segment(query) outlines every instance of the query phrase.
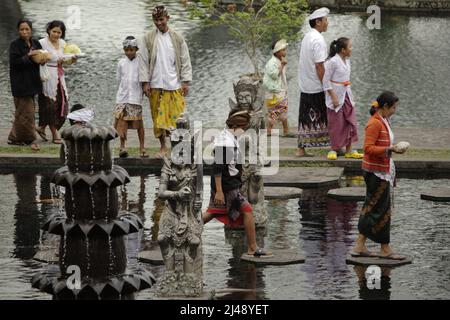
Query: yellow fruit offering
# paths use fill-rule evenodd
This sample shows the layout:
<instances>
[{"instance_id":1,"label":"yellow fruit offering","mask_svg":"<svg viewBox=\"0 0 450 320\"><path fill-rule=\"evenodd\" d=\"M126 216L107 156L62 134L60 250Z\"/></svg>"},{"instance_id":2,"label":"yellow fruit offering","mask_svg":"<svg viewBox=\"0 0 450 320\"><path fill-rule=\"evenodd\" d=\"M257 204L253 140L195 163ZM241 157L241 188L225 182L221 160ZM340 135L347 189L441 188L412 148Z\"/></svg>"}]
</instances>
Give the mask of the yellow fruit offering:
<instances>
[{"instance_id":1,"label":"yellow fruit offering","mask_svg":"<svg viewBox=\"0 0 450 320\"><path fill-rule=\"evenodd\" d=\"M52 57L51 53L50 53L46 50L40 49L38 54L31 56L31 58L35 63L40 64L44 63L50 60Z\"/></svg>"},{"instance_id":2,"label":"yellow fruit offering","mask_svg":"<svg viewBox=\"0 0 450 320\"><path fill-rule=\"evenodd\" d=\"M64 47L64 53L67 54L81 54L81 50L80 49L77 45L73 44L66 44Z\"/></svg>"}]
</instances>

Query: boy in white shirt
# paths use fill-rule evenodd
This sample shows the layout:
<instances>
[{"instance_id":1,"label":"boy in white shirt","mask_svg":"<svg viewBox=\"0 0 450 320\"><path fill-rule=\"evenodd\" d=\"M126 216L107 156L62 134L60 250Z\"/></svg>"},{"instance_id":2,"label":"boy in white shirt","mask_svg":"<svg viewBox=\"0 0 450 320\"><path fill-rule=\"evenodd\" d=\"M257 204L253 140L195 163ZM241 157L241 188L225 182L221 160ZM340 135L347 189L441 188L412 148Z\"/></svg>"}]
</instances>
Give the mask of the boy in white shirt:
<instances>
[{"instance_id":1,"label":"boy in white shirt","mask_svg":"<svg viewBox=\"0 0 450 320\"><path fill-rule=\"evenodd\" d=\"M142 116L142 103L143 93L141 85L138 78L138 60L136 56L138 49L137 40L132 36L128 36L123 42L123 46L125 57L119 61L117 69L117 78L119 86L116 98L116 105L114 113L115 121L114 126L118 132L120 137L120 149L119 156L124 159L129 155L125 147L125 143L127 139L127 129L137 129L140 147L140 155L143 159L148 157L144 147L144 130Z\"/></svg>"}]
</instances>

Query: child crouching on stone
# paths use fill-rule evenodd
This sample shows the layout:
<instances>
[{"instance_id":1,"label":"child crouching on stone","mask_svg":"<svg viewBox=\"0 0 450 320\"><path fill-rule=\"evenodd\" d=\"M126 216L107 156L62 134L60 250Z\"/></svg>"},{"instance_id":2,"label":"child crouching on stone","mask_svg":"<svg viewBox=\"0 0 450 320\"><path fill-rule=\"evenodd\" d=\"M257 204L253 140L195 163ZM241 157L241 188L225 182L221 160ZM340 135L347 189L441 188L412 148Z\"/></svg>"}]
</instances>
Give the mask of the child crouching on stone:
<instances>
[{"instance_id":1,"label":"child crouching on stone","mask_svg":"<svg viewBox=\"0 0 450 320\"><path fill-rule=\"evenodd\" d=\"M127 129L137 129L140 147L140 155L143 159L148 157L144 147L144 129L142 117L142 103L143 93L141 85L138 79L138 60L136 56L138 49L137 40L132 36L128 36L123 42L123 48L125 55L118 63L117 72L117 78L119 86L116 98L116 106L114 112L115 121L114 126L119 133L120 141L120 150L119 155L122 159L128 156L125 144L127 139Z\"/></svg>"},{"instance_id":2,"label":"child crouching on stone","mask_svg":"<svg viewBox=\"0 0 450 320\"><path fill-rule=\"evenodd\" d=\"M215 218L224 223L232 227L244 225L247 238L247 255L258 257L263 257L272 256L272 253L257 247L256 238L255 226L252 207L240 192L241 183L242 165L241 155L237 139L250 125L250 116L248 111L232 111L229 116L226 122L227 126L216 138L214 142L214 152L213 175L211 178L211 194L209 206L207 210L203 215L203 222L206 223Z\"/></svg>"}]
</instances>

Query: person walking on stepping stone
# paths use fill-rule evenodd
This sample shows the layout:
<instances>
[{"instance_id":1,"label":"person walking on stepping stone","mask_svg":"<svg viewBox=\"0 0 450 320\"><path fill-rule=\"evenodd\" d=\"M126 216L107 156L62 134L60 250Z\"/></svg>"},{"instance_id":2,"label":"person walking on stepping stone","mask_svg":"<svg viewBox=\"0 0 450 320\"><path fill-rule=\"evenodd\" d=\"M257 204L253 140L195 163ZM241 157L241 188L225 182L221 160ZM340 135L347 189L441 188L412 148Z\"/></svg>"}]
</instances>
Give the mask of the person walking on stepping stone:
<instances>
[{"instance_id":1,"label":"person walking on stepping stone","mask_svg":"<svg viewBox=\"0 0 450 320\"><path fill-rule=\"evenodd\" d=\"M364 156L362 164L366 186L366 197L358 223L359 235L352 253L352 257L379 257L384 259L403 260L407 257L394 253L390 245L391 199L391 187L394 186L396 175L394 162L392 158L392 153L402 153L406 152L394 145L394 136L389 119L396 111L399 99L393 92L385 91L373 102L370 110L371 118L369 119L365 129ZM366 246L366 242L367 238L381 245L380 253L378 254L369 251Z\"/></svg>"},{"instance_id":2,"label":"person walking on stepping stone","mask_svg":"<svg viewBox=\"0 0 450 320\"><path fill-rule=\"evenodd\" d=\"M255 225L252 206L250 204L240 192L242 168L242 158L237 139L250 125L250 113L246 110L233 110L230 113L226 122L227 128L222 131L215 139L214 144L214 153L213 174L211 178L211 195L208 210L201 216L205 224L214 218L232 227L238 227L244 225L247 239L247 255L257 257L272 257L272 253L257 246L256 237Z\"/></svg>"}]
</instances>

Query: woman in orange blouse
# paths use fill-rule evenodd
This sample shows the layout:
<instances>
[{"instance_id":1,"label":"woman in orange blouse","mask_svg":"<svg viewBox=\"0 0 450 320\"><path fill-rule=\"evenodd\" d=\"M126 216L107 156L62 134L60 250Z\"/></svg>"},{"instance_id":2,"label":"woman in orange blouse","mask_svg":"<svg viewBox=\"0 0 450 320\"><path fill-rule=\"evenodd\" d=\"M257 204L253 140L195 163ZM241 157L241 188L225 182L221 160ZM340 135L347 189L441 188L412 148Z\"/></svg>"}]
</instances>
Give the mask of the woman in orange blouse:
<instances>
[{"instance_id":1,"label":"woman in orange blouse","mask_svg":"<svg viewBox=\"0 0 450 320\"><path fill-rule=\"evenodd\" d=\"M359 235L351 256L377 256L388 259L401 260L406 257L393 253L390 244L391 202L390 193L391 189L394 185L395 177L395 167L394 162L391 156L392 152L404 154L405 150L399 150L394 144L394 137L389 120L391 116L395 113L399 99L391 92L385 90L372 105L370 112L371 116L365 128L364 155L362 166L364 173L364 177L366 184L366 196L364 205L358 222ZM365 243L368 238L377 243L381 243L381 249L379 254L373 253L368 250Z\"/></svg>"}]
</instances>

